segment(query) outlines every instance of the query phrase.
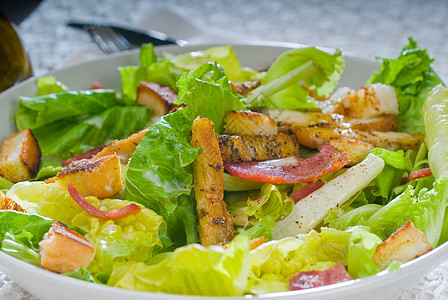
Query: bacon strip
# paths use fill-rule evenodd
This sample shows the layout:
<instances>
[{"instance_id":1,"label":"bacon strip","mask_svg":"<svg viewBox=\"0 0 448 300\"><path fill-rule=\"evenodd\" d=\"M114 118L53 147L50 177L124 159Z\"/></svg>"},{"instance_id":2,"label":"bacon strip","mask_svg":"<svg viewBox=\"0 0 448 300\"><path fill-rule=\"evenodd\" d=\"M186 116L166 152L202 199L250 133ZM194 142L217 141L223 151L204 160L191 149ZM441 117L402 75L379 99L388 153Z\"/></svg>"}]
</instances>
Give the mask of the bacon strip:
<instances>
[{"instance_id":1,"label":"bacon strip","mask_svg":"<svg viewBox=\"0 0 448 300\"><path fill-rule=\"evenodd\" d=\"M125 207L119 209L115 209L107 211L102 211L95 207L91 204L85 200L84 196L71 184L68 184L67 188L73 200L85 210L93 216L96 217L107 220L112 220L121 219L137 213L141 210L141 207L133 203L130 204Z\"/></svg>"},{"instance_id":2,"label":"bacon strip","mask_svg":"<svg viewBox=\"0 0 448 300\"><path fill-rule=\"evenodd\" d=\"M410 172L409 176L404 179L402 183L405 184L411 181L416 179L425 177L433 175L432 174L432 172L430 168L425 168L411 173Z\"/></svg>"},{"instance_id":3,"label":"bacon strip","mask_svg":"<svg viewBox=\"0 0 448 300\"><path fill-rule=\"evenodd\" d=\"M62 161L61 164L62 167L65 167L71 164L72 162L77 161L83 159L89 159L93 157L95 155L100 152L104 149L104 146L100 146L91 149L82 154L78 155L66 160Z\"/></svg>"},{"instance_id":4,"label":"bacon strip","mask_svg":"<svg viewBox=\"0 0 448 300\"><path fill-rule=\"evenodd\" d=\"M292 194L291 197L295 203L296 203L307 196L321 187L325 184L325 183L321 181L317 181L311 183Z\"/></svg>"},{"instance_id":5,"label":"bacon strip","mask_svg":"<svg viewBox=\"0 0 448 300\"><path fill-rule=\"evenodd\" d=\"M229 162L224 162L224 167L231 175L248 180L277 184L290 183L307 183L315 181L321 178L329 173L337 171L346 165L349 160L345 152L338 150L329 144L325 144L319 147L319 153L311 158L305 159L294 157L290 157L282 159L259 162L241 162L237 163Z\"/></svg>"},{"instance_id":6,"label":"bacon strip","mask_svg":"<svg viewBox=\"0 0 448 300\"><path fill-rule=\"evenodd\" d=\"M292 276L289 280L289 290L300 290L318 287L325 286L333 284L347 281L352 280L351 276L347 272L341 263L328 269L321 271L317 271L299 272Z\"/></svg>"}]
</instances>

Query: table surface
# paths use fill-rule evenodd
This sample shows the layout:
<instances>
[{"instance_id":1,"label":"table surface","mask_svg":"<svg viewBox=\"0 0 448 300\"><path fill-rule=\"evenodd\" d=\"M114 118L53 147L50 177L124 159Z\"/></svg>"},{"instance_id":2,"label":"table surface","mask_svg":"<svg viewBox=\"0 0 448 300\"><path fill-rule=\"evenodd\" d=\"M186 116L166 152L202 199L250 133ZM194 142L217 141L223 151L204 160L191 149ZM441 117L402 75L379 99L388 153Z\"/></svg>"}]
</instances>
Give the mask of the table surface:
<instances>
[{"instance_id":1,"label":"table surface","mask_svg":"<svg viewBox=\"0 0 448 300\"><path fill-rule=\"evenodd\" d=\"M140 0L121 1L117 0L45 0L18 28L31 59L35 74L39 76L51 70L62 68L70 60L89 49L95 49L87 34L64 25L69 20L105 22L135 26L143 28L150 24L157 27L152 29L165 30L176 38L183 38L182 34L189 35L180 28L172 28L154 13L168 8L201 30L215 32L236 38L256 40L290 42L333 48L339 48L364 58L386 57L396 58L409 37L414 37L422 48L426 48L431 57L435 58L433 67L443 80L448 81L448 27L446 23L448 14L448 1L429 0L425 1L411 0L344 1L340 0L329 1L259 0ZM425 277L413 288L403 292L399 299L448 299L448 262L443 264ZM22 300L35 298L24 291L0 271L0 299Z\"/></svg>"}]
</instances>

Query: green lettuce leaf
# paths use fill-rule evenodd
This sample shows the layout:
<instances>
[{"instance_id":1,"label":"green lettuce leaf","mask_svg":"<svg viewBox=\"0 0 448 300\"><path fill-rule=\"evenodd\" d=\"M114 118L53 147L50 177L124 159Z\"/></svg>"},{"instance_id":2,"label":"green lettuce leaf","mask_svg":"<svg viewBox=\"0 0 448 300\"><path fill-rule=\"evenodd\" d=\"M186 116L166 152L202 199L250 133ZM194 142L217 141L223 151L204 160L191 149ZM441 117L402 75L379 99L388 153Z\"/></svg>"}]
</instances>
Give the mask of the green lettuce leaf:
<instances>
[{"instance_id":1,"label":"green lettuce leaf","mask_svg":"<svg viewBox=\"0 0 448 300\"><path fill-rule=\"evenodd\" d=\"M33 234L24 230L21 231L23 232L18 235L15 235L8 232L5 234L3 239L1 243L1 250L6 253L18 259L34 265L40 267L40 256L36 249L31 241Z\"/></svg>"},{"instance_id":2,"label":"green lettuce leaf","mask_svg":"<svg viewBox=\"0 0 448 300\"><path fill-rule=\"evenodd\" d=\"M421 49L413 38L409 38L409 44L405 46L397 59L390 59L382 58L382 64L379 72L377 72L368 80L367 85L378 82L390 85L394 87L396 92L399 106L399 114L397 118L399 125L399 131L412 132L425 132L425 127L421 115L423 104L428 93L432 88L442 83L442 81L430 66L433 61L429 56L426 49Z\"/></svg>"},{"instance_id":3,"label":"green lettuce leaf","mask_svg":"<svg viewBox=\"0 0 448 300\"><path fill-rule=\"evenodd\" d=\"M408 221L412 221L414 225L424 233L428 241L434 248L439 244L445 213L445 209L448 202L448 177L444 177L435 181L432 189L428 189L424 188L417 192L410 184L405 191L371 216L366 224L371 227L371 232L377 235L382 239L386 238L404 224Z\"/></svg>"},{"instance_id":4,"label":"green lettuce leaf","mask_svg":"<svg viewBox=\"0 0 448 300\"><path fill-rule=\"evenodd\" d=\"M24 182L14 185L6 195L15 201L30 213L35 213L61 222L68 225L75 226L87 232L86 238L92 243L96 250L94 259L87 269L104 284L112 270L113 263L117 261L144 261L151 257L153 248L156 244L160 244L159 237L159 231L163 232L165 224L160 216L147 208L143 208L136 214L119 220L105 220L94 217L79 206L71 197L68 191L60 189L54 185L40 182ZM130 201L114 199L98 199L94 197L86 197L86 200L94 206L103 210L119 209L128 205Z\"/></svg>"},{"instance_id":5,"label":"green lettuce leaf","mask_svg":"<svg viewBox=\"0 0 448 300\"><path fill-rule=\"evenodd\" d=\"M268 215L257 223L252 227L246 230L242 230L239 234L245 234L250 239L264 237L268 240L273 240L272 233L275 231L276 227L275 221L272 217Z\"/></svg>"},{"instance_id":6,"label":"green lettuce leaf","mask_svg":"<svg viewBox=\"0 0 448 300\"><path fill-rule=\"evenodd\" d=\"M38 96L39 96L68 91L69 89L66 85L56 79L55 77L51 76L47 76L43 77L38 77L37 82Z\"/></svg>"},{"instance_id":7,"label":"green lettuce leaf","mask_svg":"<svg viewBox=\"0 0 448 300\"><path fill-rule=\"evenodd\" d=\"M382 171L374 180L371 184L374 187L370 191L374 197L380 198L382 200L382 204L386 204L392 199L393 193L393 189L401 184L401 180L406 172L410 172L412 169L412 165L411 161L405 154L404 150L391 151L385 149L377 148L373 150L372 149L371 153L381 158L385 161L385 166Z\"/></svg>"},{"instance_id":8,"label":"green lettuce leaf","mask_svg":"<svg viewBox=\"0 0 448 300\"><path fill-rule=\"evenodd\" d=\"M272 184L264 184L260 191L260 193L257 198L253 199L249 198L247 201L247 208L246 212L249 217L254 217L258 220L262 219L268 216L272 217L275 221L281 218L288 216L291 212L294 205L294 201L284 193L280 192L277 186Z\"/></svg>"},{"instance_id":9,"label":"green lettuce leaf","mask_svg":"<svg viewBox=\"0 0 448 300\"><path fill-rule=\"evenodd\" d=\"M350 240L348 248L348 259L347 264L348 268L348 272L352 278L361 278L370 276L375 274L379 271L372 259L374 253L378 245L382 243L382 240L377 236L361 228L354 228L351 232Z\"/></svg>"},{"instance_id":10,"label":"green lettuce leaf","mask_svg":"<svg viewBox=\"0 0 448 300\"><path fill-rule=\"evenodd\" d=\"M62 273L61 275L77 279L89 282L96 283L101 283L93 277L93 276L85 267L81 266L79 269L73 272L67 273Z\"/></svg>"},{"instance_id":11,"label":"green lettuce leaf","mask_svg":"<svg viewBox=\"0 0 448 300\"><path fill-rule=\"evenodd\" d=\"M448 89L441 85L439 85L430 91L426 99L423 109L423 118L426 129L426 143L429 150L428 155L429 165L435 177L438 178L448 175L448 151L447 153L448 145Z\"/></svg>"},{"instance_id":12,"label":"green lettuce leaf","mask_svg":"<svg viewBox=\"0 0 448 300\"><path fill-rule=\"evenodd\" d=\"M71 117L77 117L92 114L99 113L111 107L118 105L119 103L115 92L110 90L95 90L93 91L82 91L78 92L72 91L35 97L20 97L20 107L14 117L17 128L21 130L26 128L35 129L59 120L65 119Z\"/></svg>"},{"instance_id":13,"label":"green lettuce leaf","mask_svg":"<svg viewBox=\"0 0 448 300\"><path fill-rule=\"evenodd\" d=\"M265 243L250 252L251 269L246 290L246 293L254 294L258 294L287 291L289 286L289 278L296 273L300 271L325 270L339 263L347 264L347 249L350 238L350 232L344 232L322 227L321 234L313 231L306 235L302 239L292 238L286 238Z\"/></svg>"},{"instance_id":14,"label":"green lettuce leaf","mask_svg":"<svg viewBox=\"0 0 448 300\"><path fill-rule=\"evenodd\" d=\"M188 236L188 242L198 241L198 236L194 234L196 230L196 215L193 203L189 196L193 186L192 163L198 154L199 149L192 147L190 143L192 120L185 116L183 109L172 114L163 117L153 124L136 149L127 169L125 180L124 198L140 203L160 214L167 223L168 236L164 240L164 247L166 248L172 245L181 246ZM180 196L188 196L187 198L182 197L183 205L179 209ZM184 220L183 224L185 227L180 226L176 220ZM172 224L168 219L176 221Z\"/></svg>"},{"instance_id":15,"label":"green lettuce leaf","mask_svg":"<svg viewBox=\"0 0 448 300\"><path fill-rule=\"evenodd\" d=\"M172 60L175 66L181 69L192 71L209 62L220 64L224 70L229 80L236 82L248 81L258 74L251 74L244 71L232 47L230 46L220 46L218 47L214 47L201 51L196 51L176 56Z\"/></svg>"},{"instance_id":16,"label":"green lettuce leaf","mask_svg":"<svg viewBox=\"0 0 448 300\"><path fill-rule=\"evenodd\" d=\"M56 156L66 159L85 152L93 147L102 145L111 140L125 138L147 126L150 118L148 109L136 106L132 107L116 106L107 109L99 113L76 118L69 118L57 121L47 125L34 129L33 133L37 140L41 149L42 154Z\"/></svg>"},{"instance_id":17,"label":"green lettuce leaf","mask_svg":"<svg viewBox=\"0 0 448 300\"><path fill-rule=\"evenodd\" d=\"M337 208L330 210L328 215L324 220L325 224L332 228L339 230L345 230L351 227L361 225L365 226L369 218L376 212L384 206L377 204L366 204L354 209L347 212L342 208Z\"/></svg>"},{"instance_id":18,"label":"green lettuce leaf","mask_svg":"<svg viewBox=\"0 0 448 300\"><path fill-rule=\"evenodd\" d=\"M246 286L250 266L248 237L240 234L230 245L228 250L218 246L204 247L197 244L188 245L177 249L169 256L157 263L150 265L142 263L116 263L108 284L117 287L142 291L201 296L241 296Z\"/></svg>"},{"instance_id":19,"label":"green lettuce leaf","mask_svg":"<svg viewBox=\"0 0 448 300\"><path fill-rule=\"evenodd\" d=\"M223 129L224 125L224 120L228 112L232 110L243 110L244 106L238 97L233 93L229 84L228 79L223 70L216 64L206 64L193 71L182 74L177 84L179 91L179 98L177 103L185 103L188 107L188 113L195 118L198 116L207 118L213 121L216 133L220 133Z\"/></svg>"},{"instance_id":20,"label":"green lettuce leaf","mask_svg":"<svg viewBox=\"0 0 448 300\"><path fill-rule=\"evenodd\" d=\"M309 95L309 90L317 97L328 97L332 92L345 66L345 62L340 50L337 50L333 55L313 47L305 47L288 51L279 56L268 70L263 80L262 86L254 90L252 94L247 98L251 98L263 91L261 97L255 96L256 100L252 99L247 101L253 106L260 106L272 108L289 109L309 108L316 107L315 99ZM274 82L276 79L283 78L281 83L277 81L275 85L280 86L285 82L291 79L287 77L281 77L287 74L291 74L311 61L314 67L310 69L318 72L310 72L303 70L304 78L299 76L295 82L288 83L288 85L273 94L265 88L270 82ZM292 77L294 78L302 73L301 72L297 74ZM300 80L301 80L306 89L301 85Z\"/></svg>"},{"instance_id":21,"label":"green lettuce leaf","mask_svg":"<svg viewBox=\"0 0 448 300\"><path fill-rule=\"evenodd\" d=\"M141 66L129 66L119 67L118 69L120 73L122 81L122 96L125 103L129 105L135 104L137 93L138 84L142 81L150 82L154 82L176 89L175 83L178 78L177 72L172 71L173 65L169 59L158 57L155 53L152 44L146 44L141 46L140 51L140 60Z\"/></svg>"}]
</instances>

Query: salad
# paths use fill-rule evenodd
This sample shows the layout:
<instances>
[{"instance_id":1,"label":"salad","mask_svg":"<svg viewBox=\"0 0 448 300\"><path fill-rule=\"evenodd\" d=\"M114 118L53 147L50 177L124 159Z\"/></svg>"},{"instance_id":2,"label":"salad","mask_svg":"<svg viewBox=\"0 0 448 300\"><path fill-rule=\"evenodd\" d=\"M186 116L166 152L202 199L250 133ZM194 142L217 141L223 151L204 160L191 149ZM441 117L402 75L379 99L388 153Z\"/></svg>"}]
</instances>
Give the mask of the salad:
<instances>
[{"instance_id":1,"label":"salad","mask_svg":"<svg viewBox=\"0 0 448 300\"><path fill-rule=\"evenodd\" d=\"M335 88L344 69L344 58L339 50L330 53L311 47L292 49L279 56L266 71L258 71L242 67L231 46L212 48L176 56L158 57L149 43L140 49L140 66L121 66L122 91L114 91L95 83L90 90L74 91L54 77L42 77L37 80L38 96L21 98L14 119L18 132L3 141L0 153L0 229L1 251L40 268L85 281L127 289L174 294L216 296L254 295L312 288L370 276L384 270L394 271L402 264L430 251L448 240L447 214L448 192L446 143L448 91L430 65L432 61L426 50L419 48L415 40L410 39L397 59L382 59L382 65L363 87Z\"/></svg>"}]
</instances>

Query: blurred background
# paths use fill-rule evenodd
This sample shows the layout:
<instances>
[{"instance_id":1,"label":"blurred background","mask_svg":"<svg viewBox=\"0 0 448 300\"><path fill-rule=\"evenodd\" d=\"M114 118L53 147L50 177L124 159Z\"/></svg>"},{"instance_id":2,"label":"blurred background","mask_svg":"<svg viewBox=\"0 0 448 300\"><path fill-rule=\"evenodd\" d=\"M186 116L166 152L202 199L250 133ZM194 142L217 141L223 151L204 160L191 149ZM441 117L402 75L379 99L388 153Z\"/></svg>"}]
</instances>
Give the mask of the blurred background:
<instances>
[{"instance_id":1,"label":"blurred background","mask_svg":"<svg viewBox=\"0 0 448 300\"><path fill-rule=\"evenodd\" d=\"M131 26L141 29L155 29L166 33L173 38L181 38L194 43L218 42L271 41L297 43L332 48L340 48L348 53L369 59L380 57L396 58L408 41L408 37L414 37L422 48L426 48L435 61L433 67L444 81L448 83L448 28L446 24L448 13L448 0L375 0L335 0L331 1L317 0L300 1L292 0L97 0L0 0L0 9L15 23L17 31L29 56L35 75L39 76L64 66L103 55L85 32L66 26L67 22L73 20L88 22L109 23ZM404 292L400 299L448 299L448 263L445 263L421 280L414 288ZM0 299L25 300L35 299L0 272ZM0 39L5 37L5 32L0 32ZM4 57L0 57L0 66L3 62Z\"/></svg>"},{"instance_id":2,"label":"blurred background","mask_svg":"<svg viewBox=\"0 0 448 300\"><path fill-rule=\"evenodd\" d=\"M362 0L306 1L284 0L131 0L124 1L116 0L44 0L35 11L18 26L18 31L29 54L35 74L41 75L51 70L63 67L67 62L93 46L88 35L81 31L65 26L68 20L104 22L129 25L144 29L157 29L177 38L182 38L202 42L217 40L223 42L230 40L250 40L292 42L332 48L340 48L347 52L366 58L373 59L377 56L395 58L406 44L408 37L413 36L422 48L427 48L431 57L435 58L434 68L446 82L448 78L448 27L445 20L448 15L448 1L440 0L380 0L374 1ZM191 34L192 29L200 31L201 39ZM17 4L32 0L17 1L0 0Z\"/></svg>"}]
</instances>

